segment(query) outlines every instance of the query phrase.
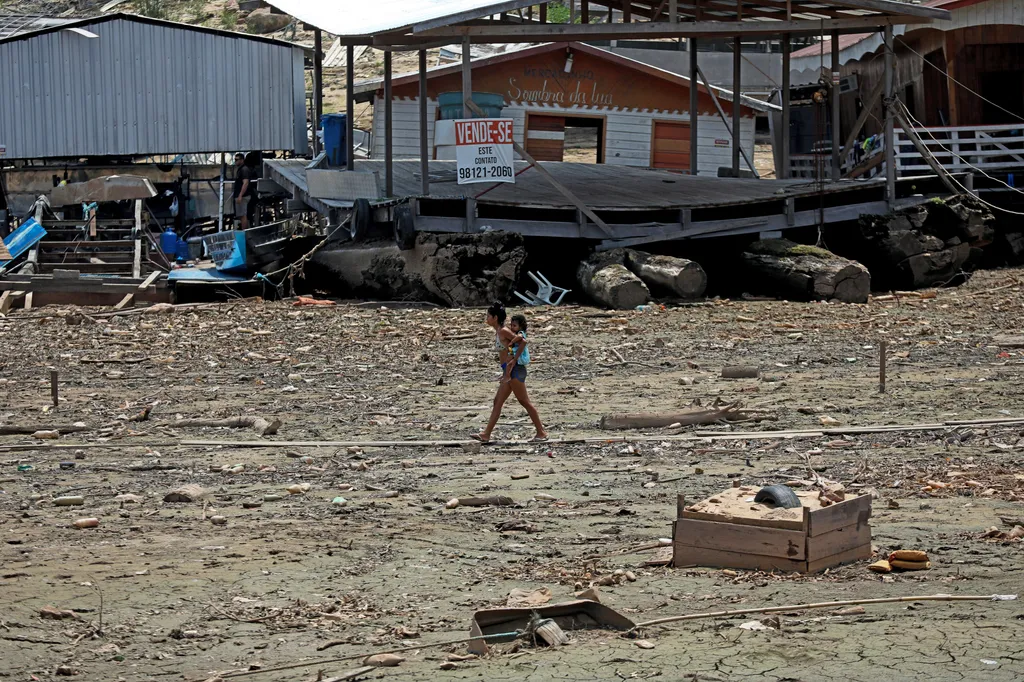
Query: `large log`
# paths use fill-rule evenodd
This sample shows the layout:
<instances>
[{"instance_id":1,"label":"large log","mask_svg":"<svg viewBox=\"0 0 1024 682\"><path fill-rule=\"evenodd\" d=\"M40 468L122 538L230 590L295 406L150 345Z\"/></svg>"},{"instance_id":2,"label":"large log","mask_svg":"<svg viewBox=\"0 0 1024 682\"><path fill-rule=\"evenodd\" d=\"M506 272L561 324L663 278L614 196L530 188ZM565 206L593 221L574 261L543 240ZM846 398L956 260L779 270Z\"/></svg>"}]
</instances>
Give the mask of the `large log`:
<instances>
[{"instance_id":1,"label":"large log","mask_svg":"<svg viewBox=\"0 0 1024 682\"><path fill-rule=\"evenodd\" d=\"M479 306L508 298L519 277L519 273L526 258L526 252L521 235L499 232L474 234L418 234L414 248L402 251L392 243L361 244L320 252L312 260L319 286L329 287L340 295L391 300L412 300L438 302L451 306Z\"/></svg>"},{"instance_id":2,"label":"large log","mask_svg":"<svg viewBox=\"0 0 1024 682\"><path fill-rule=\"evenodd\" d=\"M746 266L769 281L780 294L802 300L836 300L853 303L866 303L870 292L871 278L867 268L857 262L836 255L824 249L812 246L800 245L786 239L768 239L758 241L750 245L741 257Z\"/></svg>"},{"instance_id":3,"label":"large log","mask_svg":"<svg viewBox=\"0 0 1024 682\"><path fill-rule=\"evenodd\" d=\"M661 255L654 255L630 249L626 251L624 264L654 291L661 291L673 296L686 299L695 299L703 295L707 285L707 276L701 265L691 260Z\"/></svg>"},{"instance_id":4,"label":"large log","mask_svg":"<svg viewBox=\"0 0 1024 682\"><path fill-rule=\"evenodd\" d=\"M610 262L605 258L593 258L578 265L577 277L584 292L599 305L614 309L632 309L646 302L650 297L650 292L644 282L619 262Z\"/></svg>"}]
</instances>

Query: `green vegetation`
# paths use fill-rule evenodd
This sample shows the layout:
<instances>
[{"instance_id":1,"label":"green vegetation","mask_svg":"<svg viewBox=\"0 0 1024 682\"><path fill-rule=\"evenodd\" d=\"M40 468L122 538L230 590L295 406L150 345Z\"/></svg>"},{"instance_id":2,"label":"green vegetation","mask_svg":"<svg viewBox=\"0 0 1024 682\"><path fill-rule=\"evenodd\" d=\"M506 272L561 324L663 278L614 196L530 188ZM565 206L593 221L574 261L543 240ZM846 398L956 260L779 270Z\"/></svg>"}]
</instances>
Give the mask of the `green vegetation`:
<instances>
[{"instance_id":1,"label":"green vegetation","mask_svg":"<svg viewBox=\"0 0 1024 682\"><path fill-rule=\"evenodd\" d=\"M565 4L553 2L548 4L548 10L547 19L549 23L560 24L566 24L570 22L571 13L569 7ZM578 16L575 23L579 23L579 18Z\"/></svg>"},{"instance_id":2,"label":"green vegetation","mask_svg":"<svg viewBox=\"0 0 1024 682\"><path fill-rule=\"evenodd\" d=\"M238 21L238 13L237 9L225 7L222 11L220 17L220 22L223 28L229 30L233 30L236 28Z\"/></svg>"},{"instance_id":3,"label":"green vegetation","mask_svg":"<svg viewBox=\"0 0 1024 682\"><path fill-rule=\"evenodd\" d=\"M134 5L136 11L141 15L156 19L168 19L169 17L166 7L166 3L161 0L135 0Z\"/></svg>"},{"instance_id":4,"label":"green vegetation","mask_svg":"<svg viewBox=\"0 0 1024 682\"><path fill-rule=\"evenodd\" d=\"M748 248L752 252L782 257L787 256L795 257L800 256L807 256L825 260L833 259L835 255L825 249L816 246L799 244L786 239L770 239L755 242Z\"/></svg>"}]
</instances>

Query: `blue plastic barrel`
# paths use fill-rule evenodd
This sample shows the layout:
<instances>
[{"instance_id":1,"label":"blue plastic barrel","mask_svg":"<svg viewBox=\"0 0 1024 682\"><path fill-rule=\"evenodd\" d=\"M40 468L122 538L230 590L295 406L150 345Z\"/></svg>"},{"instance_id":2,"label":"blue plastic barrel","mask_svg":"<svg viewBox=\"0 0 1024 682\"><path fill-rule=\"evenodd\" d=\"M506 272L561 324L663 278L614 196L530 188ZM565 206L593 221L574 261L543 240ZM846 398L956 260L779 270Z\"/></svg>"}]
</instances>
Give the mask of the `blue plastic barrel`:
<instances>
[{"instance_id":1,"label":"blue plastic barrel","mask_svg":"<svg viewBox=\"0 0 1024 682\"><path fill-rule=\"evenodd\" d=\"M174 255L177 249L178 237L173 228L169 227L160 235L160 247L162 252L167 255Z\"/></svg>"},{"instance_id":2,"label":"blue plastic barrel","mask_svg":"<svg viewBox=\"0 0 1024 682\"><path fill-rule=\"evenodd\" d=\"M175 250L175 258L179 261L187 261L190 257L189 246L186 240L177 239Z\"/></svg>"},{"instance_id":3,"label":"blue plastic barrel","mask_svg":"<svg viewBox=\"0 0 1024 682\"><path fill-rule=\"evenodd\" d=\"M346 114L338 114L322 114L320 124L323 131L324 150L327 155L327 161L330 166L340 167L345 165L347 161L347 148L346 139L347 127L346 122L347 118Z\"/></svg>"},{"instance_id":4,"label":"blue plastic barrel","mask_svg":"<svg viewBox=\"0 0 1024 682\"><path fill-rule=\"evenodd\" d=\"M438 102L440 109L440 120L463 119L463 96L461 92L453 92L439 93ZM496 93L472 92L472 101L482 110L485 117L492 118L500 117L503 108L505 104L504 96Z\"/></svg>"}]
</instances>

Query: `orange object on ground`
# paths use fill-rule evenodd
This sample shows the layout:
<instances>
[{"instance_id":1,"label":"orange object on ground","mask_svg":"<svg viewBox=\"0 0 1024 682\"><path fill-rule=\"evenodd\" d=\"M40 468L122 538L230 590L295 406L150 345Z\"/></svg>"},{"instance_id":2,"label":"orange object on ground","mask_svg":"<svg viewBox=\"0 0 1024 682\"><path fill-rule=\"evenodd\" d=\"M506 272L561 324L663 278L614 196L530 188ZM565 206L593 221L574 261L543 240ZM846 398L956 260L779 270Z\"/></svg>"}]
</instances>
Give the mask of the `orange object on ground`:
<instances>
[{"instance_id":1,"label":"orange object on ground","mask_svg":"<svg viewBox=\"0 0 1024 682\"><path fill-rule=\"evenodd\" d=\"M299 296L293 304L295 306L332 306L337 304L334 301L328 300L322 300L304 296Z\"/></svg>"}]
</instances>

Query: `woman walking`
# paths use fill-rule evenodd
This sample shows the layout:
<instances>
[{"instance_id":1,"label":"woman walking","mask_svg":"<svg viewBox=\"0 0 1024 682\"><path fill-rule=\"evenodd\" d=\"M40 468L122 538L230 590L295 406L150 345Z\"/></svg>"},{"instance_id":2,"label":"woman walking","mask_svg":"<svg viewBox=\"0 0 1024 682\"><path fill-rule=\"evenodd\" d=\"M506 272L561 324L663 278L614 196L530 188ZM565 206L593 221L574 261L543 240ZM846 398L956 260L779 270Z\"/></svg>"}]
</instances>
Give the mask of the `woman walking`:
<instances>
[{"instance_id":1,"label":"woman walking","mask_svg":"<svg viewBox=\"0 0 1024 682\"><path fill-rule=\"evenodd\" d=\"M494 401L489 421L484 430L477 434L473 434L473 438L484 443L490 442L491 434L500 417L504 405L510 394L514 394L517 400L528 413L536 430L535 441L547 440L547 435L537 411L529 398L525 384L527 372L526 366L529 356L526 337L526 318L518 314L514 319L515 331L505 326L506 312L502 303L496 302L487 309L486 323L495 330L495 346L502 369L502 377Z\"/></svg>"}]
</instances>

